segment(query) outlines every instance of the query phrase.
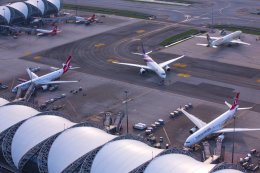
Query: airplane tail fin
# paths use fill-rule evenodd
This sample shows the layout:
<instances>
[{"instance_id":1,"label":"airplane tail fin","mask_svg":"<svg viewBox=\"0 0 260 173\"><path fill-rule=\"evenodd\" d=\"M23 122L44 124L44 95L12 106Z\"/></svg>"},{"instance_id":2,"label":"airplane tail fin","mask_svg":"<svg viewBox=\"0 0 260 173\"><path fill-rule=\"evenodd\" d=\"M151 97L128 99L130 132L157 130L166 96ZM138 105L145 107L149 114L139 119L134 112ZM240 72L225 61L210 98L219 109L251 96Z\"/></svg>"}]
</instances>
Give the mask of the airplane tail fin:
<instances>
[{"instance_id":1,"label":"airplane tail fin","mask_svg":"<svg viewBox=\"0 0 260 173\"><path fill-rule=\"evenodd\" d=\"M238 104L239 97L240 93L239 92L237 93L232 106L231 106L230 110L233 110Z\"/></svg>"},{"instance_id":2,"label":"airplane tail fin","mask_svg":"<svg viewBox=\"0 0 260 173\"><path fill-rule=\"evenodd\" d=\"M94 13L91 18L91 20L95 21L96 17L96 15Z\"/></svg>"},{"instance_id":3,"label":"airplane tail fin","mask_svg":"<svg viewBox=\"0 0 260 173\"><path fill-rule=\"evenodd\" d=\"M140 55L141 56L148 55L154 51L150 51L146 52L144 48L143 42L141 43L142 53L137 53L133 52L133 54Z\"/></svg>"},{"instance_id":4,"label":"airplane tail fin","mask_svg":"<svg viewBox=\"0 0 260 173\"><path fill-rule=\"evenodd\" d=\"M206 34L207 37L208 47L210 47L213 40L212 40L208 34Z\"/></svg>"},{"instance_id":5,"label":"airplane tail fin","mask_svg":"<svg viewBox=\"0 0 260 173\"><path fill-rule=\"evenodd\" d=\"M57 34L58 28L55 24L55 26L53 28L52 32L53 34Z\"/></svg>"},{"instance_id":6,"label":"airplane tail fin","mask_svg":"<svg viewBox=\"0 0 260 173\"><path fill-rule=\"evenodd\" d=\"M94 14L90 17L85 18L85 20L89 22L93 22L96 21L96 15Z\"/></svg>"},{"instance_id":7,"label":"airplane tail fin","mask_svg":"<svg viewBox=\"0 0 260 173\"><path fill-rule=\"evenodd\" d=\"M70 55L67 59L66 61L63 65L63 73L65 73L69 70L71 62L72 56Z\"/></svg>"},{"instance_id":8,"label":"airplane tail fin","mask_svg":"<svg viewBox=\"0 0 260 173\"><path fill-rule=\"evenodd\" d=\"M63 63L63 73L65 73L69 70L72 70L80 68L81 67L73 67L69 64L71 64L72 56L70 55L67 59L65 63Z\"/></svg>"},{"instance_id":9,"label":"airplane tail fin","mask_svg":"<svg viewBox=\"0 0 260 173\"><path fill-rule=\"evenodd\" d=\"M225 100L225 104L231 109L229 110L233 110L238 104L239 96L240 94L239 91L236 95L235 99L234 100L233 105L232 105L226 101ZM254 107L247 107L239 108L239 106L237 110L248 110Z\"/></svg>"},{"instance_id":10,"label":"airplane tail fin","mask_svg":"<svg viewBox=\"0 0 260 173\"><path fill-rule=\"evenodd\" d=\"M141 45L142 49L142 53L145 55L146 54L143 43L142 41Z\"/></svg>"}]
</instances>

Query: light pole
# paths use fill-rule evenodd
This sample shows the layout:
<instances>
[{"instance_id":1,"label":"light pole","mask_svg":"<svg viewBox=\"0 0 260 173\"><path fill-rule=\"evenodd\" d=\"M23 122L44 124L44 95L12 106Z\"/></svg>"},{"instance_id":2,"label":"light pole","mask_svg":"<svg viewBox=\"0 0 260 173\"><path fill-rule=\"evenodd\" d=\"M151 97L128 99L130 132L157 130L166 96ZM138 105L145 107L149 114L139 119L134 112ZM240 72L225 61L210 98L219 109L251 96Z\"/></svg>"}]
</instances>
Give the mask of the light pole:
<instances>
[{"instance_id":1,"label":"light pole","mask_svg":"<svg viewBox=\"0 0 260 173\"><path fill-rule=\"evenodd\" d=\"M38 6L39 1L38 0L36 1L37 3L37 8L39 12L40 10ZM40 15L41 14L37 15L40 16Z\"/></svg>"},{"instance_id":2,"label":"light pole","mask_svg":"<svg viewBox=\"0 0 260 173\"><path fill-rule=\"evenodd\" d=\"M128 91L124 91L125 93L125 109L126 119L127 123L126 121L127 125L127 135L128 133L128 109L127 105L128 99Z\"/></svg>"},{"instance_id":3,"label":"light pole","mask_svg":"<svg viewBox=\"0 0 260 173\"><path fill-rule=\"evenodd\" d=\"M5 8L3 8L4 16L5 21L6 20L5 15Z\"/></svg>"},{"instance_id":4,"label":"light pole","mask_svg":"<svg viewBox=\"0 0 260 173\"><path fill-rule=\"evenodd\" d=\"M76 16L78 16L78 1L76 0Z\"/></svg>"},{"instance_id":5,"label":"light pole","mask_svg":"<svg viewBox=\"0 0 260 173\"><path fill-rule=\"evenodd\" d=\"M233 133L233 140L232 153L232 163L234 163L234 145L235 141L234 143L235 137L235 124L236 126L235 122L236 118L234 114L234 120Z\"/></svg>"},{"instance_id":6,"label":"light pole","mask_svg":"<svg viewBox=\"0 0 260 173\"><path fill-rule=\"evenodd\" d=\"M212 2L211 15L211 32L214 33L213 26L214 21L213 18L214 17L213 14L214 11L213 10L214 3Z\"/></svg>"}]
</instances>

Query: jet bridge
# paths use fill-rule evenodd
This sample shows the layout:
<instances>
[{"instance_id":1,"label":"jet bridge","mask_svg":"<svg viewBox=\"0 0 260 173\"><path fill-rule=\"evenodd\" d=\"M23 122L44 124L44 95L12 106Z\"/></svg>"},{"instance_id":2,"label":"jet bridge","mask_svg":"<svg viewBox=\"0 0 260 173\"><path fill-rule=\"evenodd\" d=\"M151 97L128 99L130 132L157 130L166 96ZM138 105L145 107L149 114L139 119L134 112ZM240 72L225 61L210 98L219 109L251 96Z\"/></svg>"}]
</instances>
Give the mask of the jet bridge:
<instances>
[{"instance_id":1,"label":"jet bridge","mask_svg":"<svg viewBox=\"0 0 260 173\"><path fill-rule=\"evenodd\" d=\"M36 87L34 83L31 83L31 84L24 97L24 100L28 102L30 99L35 90L35 86Z\"/></svg>"}]
</instances>

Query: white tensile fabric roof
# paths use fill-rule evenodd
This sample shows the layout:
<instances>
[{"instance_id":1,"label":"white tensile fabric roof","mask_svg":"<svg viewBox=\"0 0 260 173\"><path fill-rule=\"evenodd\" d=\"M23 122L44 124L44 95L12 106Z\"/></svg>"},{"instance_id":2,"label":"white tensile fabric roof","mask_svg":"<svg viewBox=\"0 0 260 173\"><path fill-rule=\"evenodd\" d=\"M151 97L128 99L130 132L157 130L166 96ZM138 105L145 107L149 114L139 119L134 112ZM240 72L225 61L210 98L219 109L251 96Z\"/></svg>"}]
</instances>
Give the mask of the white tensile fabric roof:
<instances>
[{"instance_id":1,"label":"white tensile fabric roof","mask_svg":"<svg viewBox=\"0 0 260 173\"><path fill-rule=\"evenodd\" d=\"M97 128L91 127L76 127L74 128L68 129L58 136L52 145L49 153L48 162L48 172L51 173L58 173L62 172L65 168L82 156L85 154L98 147L115 138L117 136L115 136L108 134L104 131Z\"/></svg>"},{"instance_id":2,"label":"white tensile fabric roof","mask_svg":"<svg viewBox=\"0 0 260 173\"><path fill-rule=\"evenodd\" d=\"M1 106L0 109L0 133L12 126L21 121L38 114L39 112L36 110L30 107L22 105L7 105L5 106Z\"/></svg>"},{"instance_id":3,"label":"white tensile fabric roof","mask_svg":"<svg viewBox=\"0 0 260 173\"><path fill-rule=\"evenodd\" d=\"M25 2L34 6L40 10L42 14L44 14L45 6L44 2L41 0L36 0L38 1L34 0L29 0L25 1Z\"/></svg>"},{"instance_id":4,"label":"white tensile fabric roof","mask_svg":"<svg viewBox=\"0 0 260 173\"><path fill-rule=\"evenodd\" d=\"M53 4L57 7L57 8L59 11L61 7L61 3L60 0L46 0L49 2Z\"/></svg>"},{"instance_id":5,"label":"white tensile fabric roof","mask_svg":"<svg viewBox=\"0 0 260 173\"><path fill-rule=\"evenodd\" d=\"M241 173L241 171L233 169L224 169L216 171L213 173Z\"/></svg>"},{"instance_id":6,"label":"white tensile fabric roof","mask_svg":"<svg viewBox=\"0 0 260 173\"><path fill-rule=\"evenodd\" d=\"M0 106L2 106L8 103L10 102L5 99L1 98L0 99Z\"/></svg>"},{"instance_id":7,"label":"white tensile fabric roof","mask_svg":"<svg viewBox=\"0 0 260 173\"><path fill-rule=\"evenodd\" d=\"M147 161L151 159L163 151L162 149L158 149L151 147L144 143L139 141L128 139L121 139L123 140L119 140L108 143L102 147L100 151L96 155L91 168L91 173L111 172L116 173L130 172L131 171Z\"/></svg>"},{"instance_id":8,"label":"white tensile fabric roof","mask_svg":"<svg viewBox=\"0 0 260 173\"><path fill-rule=\"evenodd\" d=\"M174 154L169 154L163 155L152 160L146 168L144 172L145 173L158 173L156 172L163 173L184 173L182 172L189 173L207 173L216 165L212 164L206 164L202 162L196 160L189 156L181 154L177 154L173 153Z\"/></svg>"},{"instance_id":9,"label":"white tensile fabric roof","mask_svg":"<svg viewBox=\"0 0 260 173\"><path fill-rule=\"evenodd\" d=\"M27 19L28 15L28 8L26 4L22 2L17 2L9 5L8 6L13 8L19 11L23 14L26 19Z\"/></svg>"},{"instance_id":10,"label":"white tensile fabric roof","mask_svg":"<svg viewBox=\"0 0 260 173\"><path fill-rule=\"evenodd\" d=\"M24 122L17 130L13 138L12 144L11 148L13 161L16 167L18 168L18 165L21 158L31 149L41 142L55 134L64 130L76 124L64 118L58 116L52 115L42 115L40 116L36 116L29 119Z\"/></svg>"},{"instance_id":11,"label":"white tensile fabric roof","mask_svg":"<svg viewBox=\"0 0 260 173\"><path fill-rule=\"evenodd\" d=\"M11 13L9 8L5 6L0 6L0 15L6 19L8 23L10 22L11 18Z\"/></svg>"}]
</instances>

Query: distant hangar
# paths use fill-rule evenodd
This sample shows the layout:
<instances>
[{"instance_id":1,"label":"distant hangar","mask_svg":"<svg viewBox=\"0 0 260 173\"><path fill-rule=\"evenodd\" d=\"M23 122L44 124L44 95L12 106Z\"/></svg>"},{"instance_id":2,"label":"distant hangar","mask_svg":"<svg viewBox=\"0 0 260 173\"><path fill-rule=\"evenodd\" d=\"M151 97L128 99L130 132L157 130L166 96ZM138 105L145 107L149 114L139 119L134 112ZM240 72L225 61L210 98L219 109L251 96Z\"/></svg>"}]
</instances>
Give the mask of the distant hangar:
<instances>
[{"instance_id":1,"label":"distant hangar","mask_svg":"<svg viewBox=\"0 0 260 173\"><path fill-rule=\"evenodd\" d=\"M73 172L86 173L84 172L97 173L103 172L110 173L123 173L127 172L136 173L184 173L193 173L197 172L202 173L214 172L219 173L238 173L244 171L239 166L225 163L217 164L206 164L194 159L190 153L176 148L166 149L157 149L152 147L141 138L136 136L131 135L117 136L106 133L102 128L94 124L88 122L78 123L74 123L64 117L64 115L58 112L41 112L28 103L20 102L9 103L6 99L0 98L0 128L0 172L1 166L18 172L31 173L69 173Z\"/></svg>"},{"instance_id":2,"label":"distant hangar","mask_svg":"<svg viewBox=\"0 0 260 173\"><path fill-rule=\"evenodd\" d=\"M61 7L61 0L27 0L27 1L11 3L4 6L0 6L0 24L5 25L19 24L23 24L29 21L34 17L41 17L56 14L60 11Z\"/></svg>"}]
</instances>

